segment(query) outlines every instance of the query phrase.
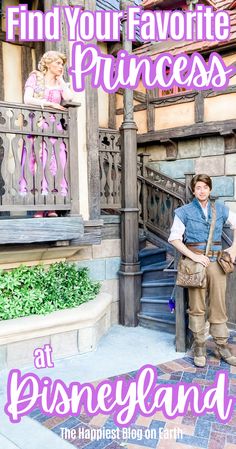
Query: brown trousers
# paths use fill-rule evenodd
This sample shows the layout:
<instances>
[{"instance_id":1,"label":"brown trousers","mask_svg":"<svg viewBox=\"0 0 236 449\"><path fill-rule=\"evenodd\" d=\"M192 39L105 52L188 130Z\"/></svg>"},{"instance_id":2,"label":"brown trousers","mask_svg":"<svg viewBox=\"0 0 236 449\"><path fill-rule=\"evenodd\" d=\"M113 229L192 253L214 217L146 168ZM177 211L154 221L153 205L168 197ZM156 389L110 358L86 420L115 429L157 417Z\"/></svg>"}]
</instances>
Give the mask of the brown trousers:
<instances>
[{"instance_id":1,"label":"brown trousers","mask_svg":"<svg viewBox=\"0 0 236 449\"><path fill-rule=\"evenodd\" d=\"M189 304L188 312L189 316L189 328L192 330L195 340L202 344L205 340L205 319L207 318L210 324L210 333L214 339L219 344L223 344L227 342L229 332L226 323L228 318L227 318L225 298L226 292L226 276L225 274L217 262L211 262L206 269L207 279L207 289L195 288L188 288ZM208 293L208 307L206 307L206 293ZM208 314L206 317L206 308Z\"/></svg>"}]
</instances>

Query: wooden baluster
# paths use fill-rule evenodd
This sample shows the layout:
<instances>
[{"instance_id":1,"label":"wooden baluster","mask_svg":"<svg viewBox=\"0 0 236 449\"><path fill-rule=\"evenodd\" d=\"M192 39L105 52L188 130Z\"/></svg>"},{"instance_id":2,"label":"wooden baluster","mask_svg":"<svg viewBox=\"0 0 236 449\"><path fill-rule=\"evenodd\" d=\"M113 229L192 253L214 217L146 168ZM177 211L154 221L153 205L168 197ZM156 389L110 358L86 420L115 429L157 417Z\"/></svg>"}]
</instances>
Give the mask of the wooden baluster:
<instances>
[{"instance_id":1,"label":"wooden baluster","mask_svg":"<svg viewBox=\"0 0 236 449\"><path fill-rule=\"evenodd\" d=\"M173 219L172 218L172 207L173 201L169 194L167 195L166 196L166 216L167 214L166 220L166 224L165 229L167 232L169 234L171 226L172 226Z\"/></svg>"},{"instance_id":2,"label":"wooden baluster","mask_svg":"<svg viewBox=\"0 0 236 449\"><path fill-rule=\"evenodd\" d=\"M28 161L29 177L30 181L29 185L29 189L31 200L31 204L34 205L35 203L35 196L36 190L35 181L36 163L35 144L35 136L29 135L27 137L29 140L30 144L30 148Z\"/></svg>"},{"instance_id":3,"label":"wooden baluster","mask_svg":"<svg viewBox=\"0 0 236 449\"><path fill-rule=\"evenodd\" d=\"M12 145L11 147L11 144L12 140L15 136L14 134L9 136L8 134L8 136L4 133L1 134L2 144L3 148L4 148L2 164L1 165L1 172L4 183L3 189L5 190L4 194L2 196L2 205L6 205L7 206L12 205L12 189L11 185L12 181L12 174L9 170L9 157L10 151L13 159ZM13 170L14 172L14 168L13 166Z\"/></svg>"},{"instance_id":4,"label":"wooden baluster","mask_svg":"<svg viewBox=\"0 0 236 449\"><path fill-rule=\"evenodd\" d=\"M26 195L24 195L21 199L21 203L28 206L27 210L29 210L31 205L34 205L33 186L33 177L31 169L31 159L33 140L32 136L28 136L30 135L24 137L26 151L25 158L24 175L26 182L26 191L27 189Z\"/></svg>"},{"instance_id":5,"label":"wooden baluster","mask_svg":"<svg viewBox=\"0 0 236 449\"><path fill-rule=\"evenodd\" d=\"M106 176L104 167L105 161L105 153L102 151L100 151L100 182L101 200L101 204L103 207L106 206L105 188L106 182Z\"/></svg>"},{"instance_id":6,"label":"wooden baluster","mask_svg":"<svg viewBox=\"0 0 236 449\"><path fill-rule=\"evenodd\" d=\"M139 217L139 223L140 221L143 225L144 226L145 224L143 218L142 211L143 213L143 206L142 208L143 200L143 186L144 184L140 181L142 180L137 180L137 191L138 199Z\"/></svg>"},{"instance_id":7,"label":"wooden baluster","mask_svg":"<svg viewBox=\"0 0 236 449\"><path fill-rule=\"evenodd\" d=\"M25 138L23 138L23 143L21 151L20 163L21 169L21 175L19 181L19 191L20 195L26 195L27 193L27 182L25 176L25 169L27 153L26 142ZM16 158L17 160L17 156L16 154Z\"/></svg>"},{"instance_id":8,"label":"wooden baluster","mask_svg":"<svg viewBox=\"0 0 236 449\"><path fill-rule=\"evenodd\" d=\"M66 186L67 191L67 195L63 198L64 202L70 206L71 204L71 192L70 173L70 168L69 161L70 163L69 144L69 139L65 138L63 138L63 141L65 145L66 157L66 162L64 174L66 181L67 185ZM70 207L69 208L70 210Z\"/></svg>"},{"instance_id":9,"label":"wooden baluster","mask_svg":"<svg viewBox=\"0 0 236 449\"><path fill-rule=\"evenodd\" d=\"M65 174L66 174L67 155L67 148L65 143L63 140L60 145L60 161L62 169L62 176L60 186L61 187L60 194L64 197L66 197L68 192L68 182L67 182Z\"/></svg>"},{"instance_id":10,"label":"wooden baluster","mask_svg":"<svg viewBox=\"0 0 236 449\"><path fill-rule=\"evenodd\" d=\"M46 140L43 137L42 142L41 159L42 173L41 190L41 194L46 196L48 193L48 184L46 176L46 166L48 158L48 149Z\"/></svg>"},{"instance_id":11,"label":"wooden baluster","mask_svg":"<svg viewBox=\"0 0 236 449\"><path fill-rule=\"evenodd\" d=\"M27 192L27 183L25 177L25 167L26 153L27 151L24 138L20 135L16 135L11 141L11 145L12 151L10 150L9 154L9 158L14 158L10 161L8 158L8 170L11 171L11 191L12 199L11 204L23 204L23 197ZM22 178L22 187L20 184Z\"/></svg>"},{"instance_id":12,"label":"wooden baluster","mask_svg":"<svg viewBox=\"0 0 236 449\"><path fill-rule=\"evenodd\" d=\"M112 156L109 151L108 156L108 168L106 176L106 193L107 203L108 205L112 205L113 203L113 199L112 194L113 196L112 181Z\"/></svg>"},{"instance_id":13,"label":"wooden baluster","mask_svg":"<svg viewBox=\"0 0 236 449\"><path fill-rule=\"evenodd\" d=\"M45 166L45 176L47 183L47 190L48 192L46 196L45 194L45 201L47 206L47 210L54 209L54 198L55 192L53 192L55 184L55 178L57 171L57 163L54 151L55 144L57 140L56 138L50 137L44 137L44 141L47 149L47 156Z\"/></svg>"},{"instance_id":14,"label":"wooden baluster","mask_svg":"<svg viewBox=\"0 0 236 449\"><path fill-rule=\"evenodd\" d=\"M155 204L157 204L157 210L155 214L155 218L158 224L158 228L162 228L163 219L162 208L163 197L163 193L162 191L158 191L158 189L156 190L156 194L158 197L158 204L156 200Z\"/></svg>"},{"instance_id":15,"label":"wooden baluster","mask_svg":"<svg viewBox=\"0 0 236 449\"><path fill-rule=\"evenodd\" d=\"M114 155L114 169L113 188L113 201L115 206L119 205L119 183L118 185L119 179L119 167L118 169L119 161L119 153L115 152Z\"/></svg>"},{"instance_id":16,"label":"wooden baluster","mask_svg":"<svg viewBox=\"0 0 236 449\"><path fill-rule=\"evenodd\" d=\"M43 146L45 152L45 145L43 137L40 137L40 136L36 138L35 145L36 160L36 164L37 170L36 168L35 178L36 190L37 190L35 198L36 200L36 205L41 206L46 206L45 205L45 195L43 195L42 190L42 185L44 176L43 157ZM39 209L43 211L42 207ZM45 154L44 157L45 159Z\"/></svg>"}]
</instances>

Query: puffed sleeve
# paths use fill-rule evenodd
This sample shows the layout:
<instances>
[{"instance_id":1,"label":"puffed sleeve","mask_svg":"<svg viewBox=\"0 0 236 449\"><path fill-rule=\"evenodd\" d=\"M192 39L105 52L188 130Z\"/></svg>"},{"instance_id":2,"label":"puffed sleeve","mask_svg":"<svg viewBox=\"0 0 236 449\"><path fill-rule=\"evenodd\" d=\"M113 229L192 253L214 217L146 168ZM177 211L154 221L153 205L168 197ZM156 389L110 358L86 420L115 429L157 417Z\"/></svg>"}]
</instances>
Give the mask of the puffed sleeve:
<instances>
[{"instance_id":1,"label":"puffed sleeve","mask_svg":"<svg viewBox=\"0 0 236 449\"><path fill-rule=\"evenodd\" d=\"M31 73L27 80L25 84L25 90L28 87L30 87L34 89L35 89L36 85L36 77L35 73Z\"/></svg>"}]
</instances>

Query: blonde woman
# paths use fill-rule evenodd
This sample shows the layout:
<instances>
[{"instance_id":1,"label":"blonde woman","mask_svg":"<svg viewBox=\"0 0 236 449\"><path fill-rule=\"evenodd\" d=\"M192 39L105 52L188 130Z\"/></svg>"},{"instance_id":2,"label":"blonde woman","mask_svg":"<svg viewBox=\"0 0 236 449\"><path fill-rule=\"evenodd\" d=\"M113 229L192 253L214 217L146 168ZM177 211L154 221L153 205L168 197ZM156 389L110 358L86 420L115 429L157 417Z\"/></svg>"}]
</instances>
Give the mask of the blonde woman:
<instances>
[{"instance_id":1,"label":"blonde woman","mask_svg":"<svg viewBox=\"0 0 236 449\"><path fill-rule=\"evenodd\" d=\"M61 104L62 100L68 101L72 100L73 95L63 78L63 72L66 61L65 55L56 51L47 51L42 57L37 68L40 70L31 72L26 82L25 86L24 103L30 105L35 105L43 107L41 108L48 107L61 110L66 110Z\"/></svg>"},{"instance_id":2,"label":"blonde woman","mask_svg":"<svg viewBox=\"0 0 236 449\"><path fill-rule=\"evenodd\" d=\"M28 105L32 105L60 110L66 110L61 104L62 100L68 101L72 101L73 94L67 85L63 78L63 73L66 62L66 56L60 52L54 51L47 51L42 57L38 65L38 70L31 72L25 84L24 103ZM33 216L36 218L40 218L46 215L44 211L39 211ZM51 211L47 213L47 217L56 217L57 215L55 211Z\"/></svg>"}]
</instances>

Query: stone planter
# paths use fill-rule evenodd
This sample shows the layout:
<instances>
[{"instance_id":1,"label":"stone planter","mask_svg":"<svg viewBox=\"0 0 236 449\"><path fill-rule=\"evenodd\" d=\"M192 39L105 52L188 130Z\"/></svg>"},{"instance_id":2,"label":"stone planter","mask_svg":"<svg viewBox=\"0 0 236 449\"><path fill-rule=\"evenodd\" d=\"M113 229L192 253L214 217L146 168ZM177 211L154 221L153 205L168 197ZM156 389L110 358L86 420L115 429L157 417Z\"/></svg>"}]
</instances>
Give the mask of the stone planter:
<instances>
[{"instance_id":1,"label":"stone planter","mask_svg":"<svg viewBox=\"0 0 236 449\"><path fill-rule=\"evenodd\" d=\"M95 349L100 339L108 330L111 326L112 322L112 296L107 293L99 293L95 299L72 309L67 309L54 312L44 316L40 315L36 315L10 320L0 322L0 369L7 368L18 368L28 365L33 365L33 353L36 348L42 347L46 344L50 344L52 348L53 352L52 356L53 360L91 351Z\"/></svg>"}]
</instances>

